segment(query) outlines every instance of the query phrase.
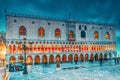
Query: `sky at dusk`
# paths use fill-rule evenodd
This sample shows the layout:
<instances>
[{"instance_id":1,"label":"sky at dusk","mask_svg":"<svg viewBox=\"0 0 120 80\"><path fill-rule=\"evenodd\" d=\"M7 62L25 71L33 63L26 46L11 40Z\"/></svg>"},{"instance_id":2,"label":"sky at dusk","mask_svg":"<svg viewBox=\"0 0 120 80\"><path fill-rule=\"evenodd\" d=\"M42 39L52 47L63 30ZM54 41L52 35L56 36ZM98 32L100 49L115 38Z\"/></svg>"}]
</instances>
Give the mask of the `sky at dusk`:
<instances>
[{"instance_id":1,"label":"sky at dusk","mask_svg":"<svg viewBox=\"0 0 120 80\"><path fill-rule=\"evenodd\" d=\"M116 38L117 50L119 50L120 51L120 18L120 0L0 0L0 32L4 31L4 32L6 31L5 26L5 20L4 11L6 8L8 12L11 12L19 14L36 15L38 15L44 17L50 17L55 18L64 19L68 18L69 14L71 14L71 18L74 20L88 22L98 23L105 24L115 24L116 30Z\"/></svg>"}]
</instances>

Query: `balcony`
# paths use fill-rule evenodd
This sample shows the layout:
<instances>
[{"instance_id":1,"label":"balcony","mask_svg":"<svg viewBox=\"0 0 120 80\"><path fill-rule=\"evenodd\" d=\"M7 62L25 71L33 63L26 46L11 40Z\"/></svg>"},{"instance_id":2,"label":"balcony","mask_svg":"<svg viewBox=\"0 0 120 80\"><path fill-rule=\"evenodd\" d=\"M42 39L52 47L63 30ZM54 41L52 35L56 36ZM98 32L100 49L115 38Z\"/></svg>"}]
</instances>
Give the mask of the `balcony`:
<instances>
[{"instance_id":1,"label":"balcony","mask_svg":"<svg viewBox=\"0 0 120 80\"><path fill-rule=\"evenodd\" d=\"M75 38L68 38L68 41L75 41Z\"/></svg>"}]
</instances>

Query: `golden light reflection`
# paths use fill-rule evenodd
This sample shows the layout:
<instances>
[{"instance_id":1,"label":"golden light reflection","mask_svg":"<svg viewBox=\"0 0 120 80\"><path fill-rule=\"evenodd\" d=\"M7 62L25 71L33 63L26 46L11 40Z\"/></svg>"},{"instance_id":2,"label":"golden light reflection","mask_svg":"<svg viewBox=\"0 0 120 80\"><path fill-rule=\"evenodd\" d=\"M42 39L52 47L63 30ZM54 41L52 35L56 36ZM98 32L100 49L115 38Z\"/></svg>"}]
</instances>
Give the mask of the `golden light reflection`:
<instances>
[{"instance_id":1,"label":"golden light reflection","mask_svg":"<svg viewBox=\"0 0 120 80\"><path fill-rule=\"evenodd\" d=\"M6 63L5 62L6 48L5 43L6 42L2 41L0 43L0 67L3 66L5 66Z\"/></svg>"}]
</instances>

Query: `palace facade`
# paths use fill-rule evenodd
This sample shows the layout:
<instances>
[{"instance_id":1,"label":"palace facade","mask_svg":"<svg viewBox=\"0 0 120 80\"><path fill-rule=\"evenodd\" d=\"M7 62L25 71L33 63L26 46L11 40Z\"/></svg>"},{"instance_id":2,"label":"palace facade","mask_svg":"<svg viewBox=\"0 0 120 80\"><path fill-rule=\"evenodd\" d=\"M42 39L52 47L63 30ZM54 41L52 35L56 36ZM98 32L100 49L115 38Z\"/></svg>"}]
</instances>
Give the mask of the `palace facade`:
<instances>
[{"instance_id":1,"label":"palace facade","mask_svg":"<svg viewBox=\"0 0 120 80\"><path fill-rule=\"evenodd\" d=\"M63 20L59 20L47 18L42 18L38 16L31 16L19 15L7 13L6 16L6 48L7 46L6 55L6 61L10 63L23 62L24 62L24 53L23 46L22 46L24 43L23 39L26 38L27 44L26 42L27 49L26 47L27 59L27 63L35 64L36 63L41 63L47 61L48 63L52 62L56 62L56 58L59 58L61 62L77 61L99 60L100 58L105 59L112 58L116 57L116 53L117 54L115 50L116 46L115 35L115 27L114 25L110 25L93 23L89 23L85 22L75 21L71 19Z\"/></svg>"}]
</instances>

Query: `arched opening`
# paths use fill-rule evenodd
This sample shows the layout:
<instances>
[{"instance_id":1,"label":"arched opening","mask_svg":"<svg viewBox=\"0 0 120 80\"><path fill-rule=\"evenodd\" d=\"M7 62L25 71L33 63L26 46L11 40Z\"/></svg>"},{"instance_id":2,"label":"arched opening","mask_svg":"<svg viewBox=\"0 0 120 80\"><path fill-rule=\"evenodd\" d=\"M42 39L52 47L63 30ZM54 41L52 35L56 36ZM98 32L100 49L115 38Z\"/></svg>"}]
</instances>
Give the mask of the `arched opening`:
<instances>
[{"instance_id":1,"label":"arched opening","mask_svg":"<svg viewBox=\"0 0 120 80\"><path fill-rule=\"evenodd\" d=\"M26 63L30 65L31 65L33 61L32 56L29 55L27 58Z\"/></svg>"},{"instance_id":2,"label":"arched opening","mask_svg":"<svg viewBox=\"0 0 120 80\"><path fill-rule=\"evenodd\" d=\"M22 44L18 43L17 52L20 53L21 49L21 45Z\"/></svg>"},{"instance_id":3,"label":"arched opening","mask_svg":"<svg viewBox=\"0 0 120 80\"><path fill-rule=\"evenodd\" d=\"M40 63L40 59L39 55L36 55L35 58L34 62L35 64L39 64Z\"/></svg>"},{"instance_id":4,"label":"arched opening","mask_svg":"<svg viewBox=\"0 0 120 80\"><path fill-rule=\"evenodd\" d=\"M17 52L15 51L17 50L15 45L13 45L13 53Z\"/></svg>"},{"instance_id":5,"label":"arched opening","mask_svg":"<svg viewBox=\"0 0 120 80\"><path fill-rule=\"evenodd\" d=\"M33 48L31 42L29 45L29 50L31 54L33 52Z\"/></svg>"},{"instance_id":6,"label":"arched opening","mask_svg":"<svg viewBox=\"0 0 120 80\"><path fill-rule=\"evenodd\" d=\"M105 32L107 33L105 35L106 39L110 39L110 35L109 32Z\"/></svg>"},{"instance_id":7,"label":"arched opening","mask_svg":"<svg viewBox=\"0 0 120 80\"><path fill-rule=\"evenodd\" d=\"M22 25L19 29L19 35L26 35L26 28L23 26Z\"/></svg>"},{"instance_id":8,"label":"arched opening","mask_svg":"<svg viewBox=\"0 0 120 80\"><path fill-rule=\"evenodd\" d=\"M60 37L61 34L60 29L57 28L55 31L55 37Z\"/></svg>"},{"instance_id":9,"label":"arched opening","mask_svg":"<svg viewBox=\"0 0 120 80\"><path fill-rule=\"evenodd\" d=\"M73 31L71 29L68 34L69 39L72 38L73 38Z\"/></svg>"},{"instance_id":10,"label":"arched opening","mask_svg":"<svg viewBox=\"0 0 120 80\"><path fill-rule=\"evenodd\" d=\"M107 54L105 52L104 56L104 60L107 60Z\"/></svg>"},{"instance_id":11,"label":"arched opening","mask_svg":"<svg viewBox=\"0 0 120 80\"><path fill-rule=\"evenodd\" d=\"M24 59L22 55L21 55L19 56L18 57L18 62L20 62L24 63Z\"/></svg>"},{"instance_id":12,"label":"arched opening","mask_svg":"<svg viewBox=\"0 0 120 80\"><path fill-rule=\"evenodd\" d=\"M94 34L94 39L97 39L99 36L97 31L95 31Z\"/></svg>"},{"instance_id":13,"label":"arched opening","mask_svg":"<svg viewBox=\"0 0 120 80\"><path fill-rule=\"evenodd\" d=\"M81 38L86 38L86 34L85 31L81 31Z\"/></svg>"},{"instance_id":14,"label":"arched opening","mask_svg":"<svg viewBox=\"0 0 120 80\"><path fill-rule=\"evenodd\" d=\"M78 61L78 54L75 54L74 57L74 61Z\"/></svg>"},{"instance_id":15,"label":"arched opening","mask_svg":"<svg viewBox=\"0 0 120 80\"><path fill-rule=\"evenodd\" d=\"M80 60L83 61L84 59L83 54L80 54Z\"/></svg>"},{"instance_id":16,"label":"arched opening","mask_svg":"<svg viewBox=\"0 0 120 80\"><path fill-rule=\"evenodd\" d=\"M56 62L60 62L60 55L57 55L56 58Z\"/></svg>"},{"instance_id":17,"label":"arched opening","mask_svg":"<svg viewBox=\"0 0 120 80\"><path fill-rule=\"evenodd\" d=\"M54 61L54 56L52 55L50 55L49 60L50 63L53 63Z\"/></svg>"},{"instance_id":18,"label":"arched opening","mask_svg":"<svg viewBox=\"0 0 120 80\"><path fill-rule=\"evenodd\" d=\"M42 36L40 37L44 36L44 34L45 32L43 27L40 27L38 30L38 36Z\"/></svg>"},{"instance_id":19,"label":"arched opening","mask_svg":"<svg viewBox=\"0 0 120 80\"><path fill-rule=\"evenodd\" d=\"M45 63L47 62L47 57L48 56L44 55L42 57L42 62Z\"/></svg>"},{"instance_id":20,"label":"arched opening","mask_svg":"<svg viewBox=\"0 0 120 80\"><path fill-rule=\"evenodd\" d=\"M66 62L66 56L65 53L62 57L62 62Z\"/></svg>"},{"instance_id":21,"label":"arched opening","mask_svg":"<svg viewBox=\"0 0 120 80\"><path fill-rule=\"evenodd\" d=\"M88 61L88 54L85 54L85 61Z\"/></svg>"},{"instance_id":22,"label":"arched opening","mask_svg":"<svg viewBox=\"0 0 120 80\"><path fill-rule=\"evenodd\" d=\"M10 62L11 63L16 64L16 58L13 56L11 56L9 60Z\"/></svg>"},{"instance_id":23,"label":"arched opening","mask_svg":"<svg viewBox=\"0 0 120 80\"><path fill-rule=\"evenodd\" d=\"M69 54L68 57L68 61L72 61L72 54Z\"/></svg>"},{"instance_id":24,"label":"arched opening","mask_svg":"<svg viewBox=\"0 0 120 80\"><path fill-rule=\"evenodd\" d=\"M95 61L99 60L98 59L98 54L95 54Z\"/></svg>"},{"instance_id":25,"label":"arched opening","mask_svg":"<svg viewBox=\"0 0 120 80\"><path fill-rule=\"evenodd\" d=\"M12 48L11 43L8 47L8 53L12 53Z\"/></svg>"},{"instance_id":26,"label":"arched opening","mask_svg":"<svg viewBox=\"0 0 120 80\"><path fill-rule=\"evenodd\" d=\"M39 43L37 49L39 53L41 50L40 44Z\"/></svg>"},{"instance_id":27,"label":"arched opening","mask_svg":"<svg viewBox=\"0 0 120 80\"><path fill-rule=\"evenodd\" d=\"M37 48L35 44L33 49L36 54L36 52Z\"/></svg>"},{"instance_id":28,"label":"arched opening","mask_svg":"<svg viewBox=\"0 0 120 80\"><path fill-rule=\"evenodd\" d=\"M90 61L93 61L94 57L93 54L90 54Z\"/></svg>"},{"instance_id":29,"label":"arched opening","mask_svg":"<svg viewBox=\"0 0 120 80\"><path fill-rule=\"evenodd\" d=\"M103 56L101 52L100 57L100 59L103 59Z\"/></svg>"}]
</instances>

